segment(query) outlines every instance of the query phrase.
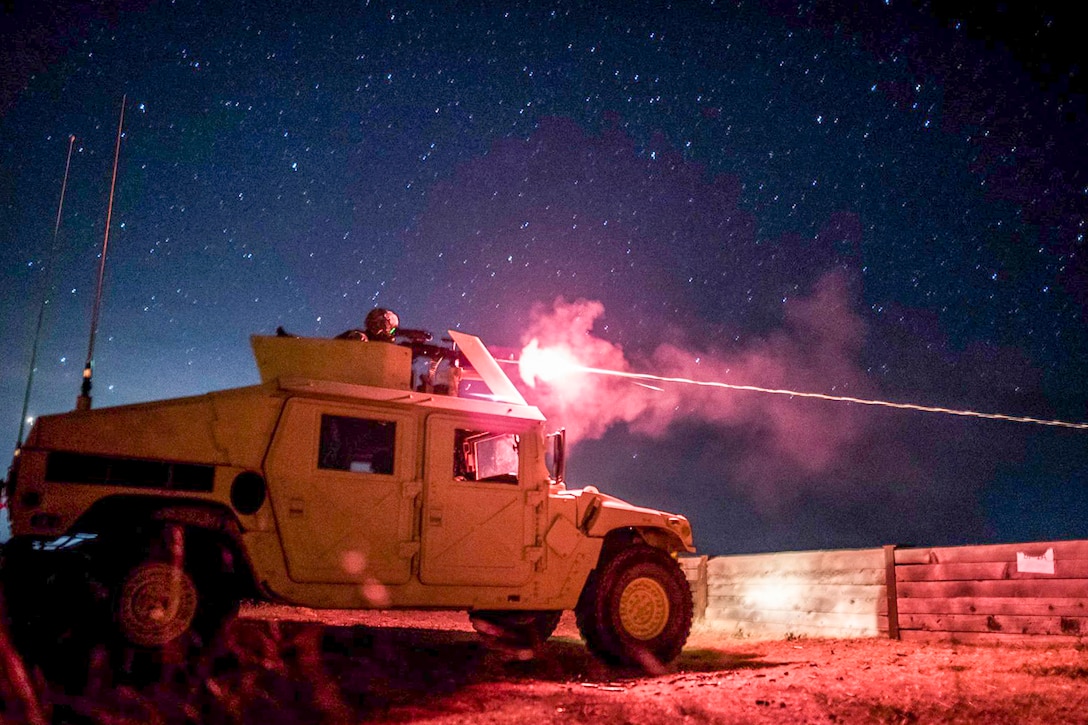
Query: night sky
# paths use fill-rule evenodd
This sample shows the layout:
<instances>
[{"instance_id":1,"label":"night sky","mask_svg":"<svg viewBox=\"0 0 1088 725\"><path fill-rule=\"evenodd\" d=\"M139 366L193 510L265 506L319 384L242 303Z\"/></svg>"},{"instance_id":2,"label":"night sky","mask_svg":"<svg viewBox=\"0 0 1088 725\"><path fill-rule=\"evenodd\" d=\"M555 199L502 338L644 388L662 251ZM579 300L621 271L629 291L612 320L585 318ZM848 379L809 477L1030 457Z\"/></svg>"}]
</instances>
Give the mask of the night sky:
<instances>
[{"instance_id":1,"label":"night sky","mask_svg":"<svg viewBox=\"0 0 1088 725\"><path fill-rule=\"evenodd\" d=\"M247 336L283 327L303 335L330 336L356 326L373 305L393 308L405 327L468 330L496 347L563 341L598 363L643 372L1074 421L1088 421L1088 149L1088 107L1073 18L1061 11L937 2L414 3L352 2L8 2L0 10L0 193L0 432L15 444L39 306L48 297L30 415L72 409L85 357L121 99L128 98L95 363L96 407L199 393L257 382ZM558 390L539 385L526 395L575 436L568 477L632 501L688 514L702 553L1088 538L1088 432L662 384L658 390L600 377ZM53 230L70 133L76 136L63 218L52 264Z\"/></svg>"}]
</instances>

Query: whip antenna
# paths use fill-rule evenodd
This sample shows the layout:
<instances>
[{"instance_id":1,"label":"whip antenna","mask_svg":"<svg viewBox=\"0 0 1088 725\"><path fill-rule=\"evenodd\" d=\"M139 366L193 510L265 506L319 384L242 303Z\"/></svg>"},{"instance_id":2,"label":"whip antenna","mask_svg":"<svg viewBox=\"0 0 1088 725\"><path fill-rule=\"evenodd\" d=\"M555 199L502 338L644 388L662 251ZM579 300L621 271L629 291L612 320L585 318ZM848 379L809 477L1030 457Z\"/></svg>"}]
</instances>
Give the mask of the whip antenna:
<instances>
[{"instance_id":1,"label":"whip antenna","mask_svg":"<svg viewBox=\"0 0 1088 725\"><path fill-rule=\"evenodd\" d=\"M45 313L52 291L52 280L57 250L58 237L70 168L70 164L74 143L76 139L75 135L70 135L65 170L63 177L51 248L47 263L42 302L38 314L30 361L29 370L21 414L16 449L21 448L26 423L37 358Z\"/></svg>"},{"instance_id":2,"label":"whip antenna","mask_svg":"<svg viewBox=\"0 0 1088 725\"><path fill-rule=\"evenodd\" d=\"M88 410L91 406L91 395L94 360L94 348L102 297L105 266L107 254L117 172L127 94L123 95L117 134L111 184L103 244L101 251L96 293L93 307L87 358L83 372L80 396L77 397L76 410Z\"/></svg>"}]
</instances>

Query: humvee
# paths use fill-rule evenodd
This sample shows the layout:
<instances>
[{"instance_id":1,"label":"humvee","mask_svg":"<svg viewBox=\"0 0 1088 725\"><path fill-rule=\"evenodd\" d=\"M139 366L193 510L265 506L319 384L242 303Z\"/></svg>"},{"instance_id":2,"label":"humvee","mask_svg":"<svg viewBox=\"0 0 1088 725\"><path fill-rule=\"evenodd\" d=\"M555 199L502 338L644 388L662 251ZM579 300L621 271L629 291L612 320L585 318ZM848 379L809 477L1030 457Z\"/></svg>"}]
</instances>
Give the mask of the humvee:
<instances>
[{"instance_id":1,"label":"humvee","mask_svg":"<svg viewBox=\"0 0 1088 725\"><path fill-rule=\"evenodd\" d=\"M16 629L36 618L72 616L74 597L45 616L61 594L41 594L41 584L77 580L119 642L153 650L184 638L206 638L247 598L316 608L465 610L481 635L530 647L552 634L562 611L573 609L583 638L594 655L610 663L645 666L675 659L687 639L692 621L692 596L676 555L694 550L686 517L631 505L589 486L573 491L564 483L564 432L546 434L544 415L526 401L479 339L451 330L452 346L266 336L251 337L262 383L195 396L39 417L15 458L6 487L13 537L4 548L4 580L10 617ZM480 380L491 392L478 398L458 394Z\"/></svg>"}]
</instances>

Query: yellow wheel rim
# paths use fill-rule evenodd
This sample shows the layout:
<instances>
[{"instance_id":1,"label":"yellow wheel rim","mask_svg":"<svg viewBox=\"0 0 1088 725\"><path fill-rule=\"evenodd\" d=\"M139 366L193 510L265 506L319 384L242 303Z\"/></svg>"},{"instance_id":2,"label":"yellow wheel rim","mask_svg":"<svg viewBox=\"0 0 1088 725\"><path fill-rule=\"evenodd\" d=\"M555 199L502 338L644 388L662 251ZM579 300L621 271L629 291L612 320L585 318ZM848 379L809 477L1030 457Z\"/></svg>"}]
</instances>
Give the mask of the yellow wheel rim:
<instances>
[{"instance_id":1,"label":"yellow wheel rim","mask_svg":"<svg viewBox=\"0 0 1088 725\"><path fill-rule=\"evenodd\" d=\"M619 603L619 619L624 631L633 638L644 641L652 639L663 632L668 622L670 610L668 594L663 586L652 578L641 577L629 582L621 595Z\"/></svg>"}]
</instances>

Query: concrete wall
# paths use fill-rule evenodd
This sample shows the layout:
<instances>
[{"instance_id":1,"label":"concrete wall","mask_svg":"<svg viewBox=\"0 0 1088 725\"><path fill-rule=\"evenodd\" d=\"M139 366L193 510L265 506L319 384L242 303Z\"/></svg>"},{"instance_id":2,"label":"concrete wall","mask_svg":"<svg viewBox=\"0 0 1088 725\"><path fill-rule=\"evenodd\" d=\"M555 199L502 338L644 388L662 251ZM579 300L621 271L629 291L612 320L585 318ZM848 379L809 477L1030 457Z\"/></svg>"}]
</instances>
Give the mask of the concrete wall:
<instances>
[{"instance_id":1,"label":"concrete wall","mask_svg":"<svg viewBox=\"0 0 1088 725\"><path fill-rule=\"evenodd\" d=\"M738 638L835 637L860 637L887 636L888 626L884 551L880 549L779 553L711 558L705 562L706 580L695 583L697 588L705 587L705 596L696 590L695 600L706 599L703 617L695 620L699 629Z\"/></svg>"},{"instance_id":2,"label":"concrete wall","mask_svg":"<svg viewBox=\"0 0 1088 725\"><path fill-rule=\"evenodd\" d=\"M694 592L696 629L738 638L837 637L882 637L989 642L1088 642L1088 540L1000 545L904 549L891 546L871 549L778 553L716 557L693 557L680 560Z\"/></svg>"}]
</instances>

